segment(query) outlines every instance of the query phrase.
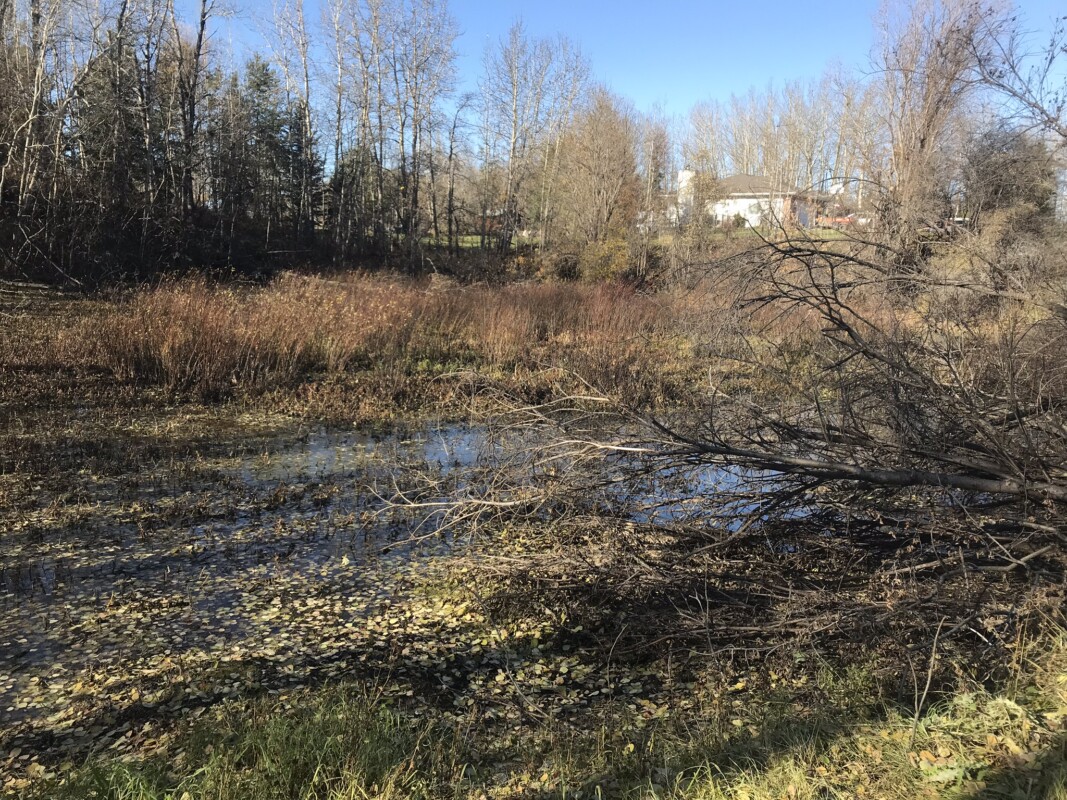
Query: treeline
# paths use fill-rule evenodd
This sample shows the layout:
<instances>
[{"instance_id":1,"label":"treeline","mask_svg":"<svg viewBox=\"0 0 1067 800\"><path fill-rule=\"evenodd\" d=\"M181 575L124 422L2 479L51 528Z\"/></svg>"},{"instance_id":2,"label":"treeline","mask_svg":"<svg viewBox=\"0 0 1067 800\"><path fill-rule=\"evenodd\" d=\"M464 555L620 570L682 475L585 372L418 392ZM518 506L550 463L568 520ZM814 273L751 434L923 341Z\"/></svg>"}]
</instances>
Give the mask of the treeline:
<instances>
[{"instance_id":1,"label":"treeline","mask_svg":"<svg viewBox=\"0 0 1067 800\"><path fill-rule=\"evenodd\" d=\"M530 39L519 24L485 55L485 74L475 93L460 94L454 82L456 24L440 0L372 0L328 3L313 25L298 2L276 8L267 56L255 55L239 69L231 69L217 44L218 8L213 0L201 0L196 17L184 20L171 0L115 0L103 3L6 0L0 6L0 245L5 271L79 278L137 277L179 267L251 269L297 262L373 263L422 270L435 260L478 260L486 270L510 257L520 243L546 247L555 236L599 241L633 221L640 167L659 169L653 183L663 186L664 137L653 160L637 163L643 127L627 102L590 84L588 66L571 42Z\"/></svg>"},{"instance_id":2,"label":"treeline","mask_svg":"<svg viewBox=\"0 0 1067 800\"><path fill-rule=\"evenodd\" d=\"M672 177L680 166L696 171L702 200L715 196L719 179L733 173L764 175L783 193L833 194L835 203L871 210L905 245L914 232L943 217L977 217L983 207L1023 200L1044 214L1052 208L1054 156L1039 129L1001 114L991 124L980 86L1012 96L1013 109L1025 108L1033 76L1009 60L1021 50L1014 16L975 3L922 0L900 20L885 19L877 70L865 78L836 70L814 81L696 107L684 125L644 112L596 83L577 45L565 39L536 39L519 24L486 49L478 86L460 87L455 74L457 26L444 0L329 0L316 20L306 17L302 0L284 0L268 17L265 51L235 69L221 46L217 0L197 0L194 16L183 18L171 0L0 0L0 273L80 280L138 278L183 267L253 271L297 263L386 265L414 272L429 270L490 274L518 264L567 276L643 275L662 267L680 222L671 211ZM1004 164L1028 180L1005 186Z\"/></svg>"}]
</instances>

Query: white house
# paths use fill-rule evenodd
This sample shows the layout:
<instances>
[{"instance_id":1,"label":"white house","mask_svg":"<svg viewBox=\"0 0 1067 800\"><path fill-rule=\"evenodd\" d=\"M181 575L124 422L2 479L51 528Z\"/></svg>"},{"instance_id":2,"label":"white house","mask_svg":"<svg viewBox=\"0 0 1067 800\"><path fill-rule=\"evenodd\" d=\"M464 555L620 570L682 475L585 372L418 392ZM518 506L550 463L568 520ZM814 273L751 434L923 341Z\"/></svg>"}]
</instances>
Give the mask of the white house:
<instances>
[{"instance_id":1,"label":"white house","mask_svg":"<svg viewBox=\"0 0 1067 800\"><path fill-rule=\"evenodd\" d=\"M675 226L683 224L690 219L695 201L695 194L694 183L697 173L691 170L679 170L677 177L676 193L664 196L666 201L665 210L665 216L668 223Z\"/></svg>"},{"instance_id":2,"label":"white house","mask_svg":"<svg viewBox=\"0 0 1067 800\"><path fill-rule=\"evenodd\" d=\"M728 225L735 221L742 221L748 226L752 227L784 221L790 212L790 197L780 192L775 192L771 181L764 176L734 175L718 181L721 199L707 203L707 213L714 223Z\"/></svg>"},{"instance_id":3,"label":"white house","mask_svg":"<svg viewBox=\"0 0 1067 800\"><path fill-rule=\"evenodd\" d=\"M742 221L746 225L753 227L785 220L793 210L793 195L774 190L770 180L764 176L734 175L715 182L715 194L719 199L705 202L703 212L712 223L726 226ZM666 219L672 225L682 224L693 217L697 204L696 186L698 174L690 170L683 170L678 173L676 194L667 196Z\"/></svg>"}]
</instances>

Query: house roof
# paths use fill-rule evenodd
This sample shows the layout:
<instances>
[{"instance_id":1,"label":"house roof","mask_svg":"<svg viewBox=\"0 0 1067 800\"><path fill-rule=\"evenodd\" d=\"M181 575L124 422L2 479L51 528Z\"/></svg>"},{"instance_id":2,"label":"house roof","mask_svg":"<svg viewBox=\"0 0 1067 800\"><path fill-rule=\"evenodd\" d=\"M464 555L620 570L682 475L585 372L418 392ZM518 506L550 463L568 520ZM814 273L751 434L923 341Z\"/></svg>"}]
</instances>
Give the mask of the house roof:
<instances>
[{"instance_id":1,"label":"house roof","mask_svg":"<svg viewBox=\"0 0 1067 800\"><path fill-rule=\"evenodd\" d=\"M766 176L744 175L733 175L719 180L719 187L725 195L768 195L772 193L773 189L771 181Z\"/></svg>"}]
</instances>

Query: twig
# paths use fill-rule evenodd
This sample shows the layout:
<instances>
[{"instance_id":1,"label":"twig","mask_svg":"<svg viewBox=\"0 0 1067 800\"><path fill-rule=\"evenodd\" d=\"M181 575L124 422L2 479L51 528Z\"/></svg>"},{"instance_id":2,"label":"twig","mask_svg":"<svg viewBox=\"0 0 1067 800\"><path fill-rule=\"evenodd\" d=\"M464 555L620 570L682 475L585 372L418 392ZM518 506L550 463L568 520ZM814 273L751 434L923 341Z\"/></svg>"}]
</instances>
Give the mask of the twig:
<instances>
[{"instance_id":1,"label":"twig","mask_svg":"<svg viewBox=\"0 0 1067 800\"><path fill-rule=\"evenodd\" d=\"M910 743L914 745L915 738L922 709L925 704L932 681L936 660L936 650L941 631L947 617L942 617L936 630L931 650L925 685L922 692L921 698L916 691L916 705L911 732Z\"/></svg>"}]
</instances>

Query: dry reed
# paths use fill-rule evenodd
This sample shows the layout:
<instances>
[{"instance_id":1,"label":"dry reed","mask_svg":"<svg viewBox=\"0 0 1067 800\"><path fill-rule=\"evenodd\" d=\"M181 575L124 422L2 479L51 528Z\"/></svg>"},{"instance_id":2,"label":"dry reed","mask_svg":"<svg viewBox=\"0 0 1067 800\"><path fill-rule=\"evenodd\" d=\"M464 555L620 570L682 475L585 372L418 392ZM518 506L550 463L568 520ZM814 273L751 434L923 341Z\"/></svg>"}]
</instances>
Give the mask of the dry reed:
<instances>
[{"instance_id":1,"label":"dry reed","mask_svg":"<svg viewBox=\"0 0 1067 800\"><path fill-rule=\"evenodd\" d=\"M394 372L480 370L508 374L560 367L605 390L644 399L671 389L665 373L687 367L678 360L689 332L682 296L648 297L622 285L527 284L494 289L478 287L434 292L413 281L356 275L333 280L289 274L262 288L213 286L200 278L171 282L138 293L81 323L64 341L79 351L81 360L108 368L119 380L157 386L209 400L240 393L257 393L324 377L369 370Z\"/></svg>"}]
</instances>

